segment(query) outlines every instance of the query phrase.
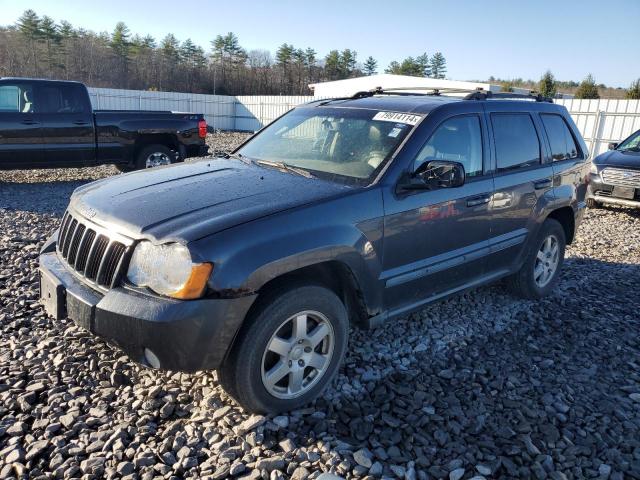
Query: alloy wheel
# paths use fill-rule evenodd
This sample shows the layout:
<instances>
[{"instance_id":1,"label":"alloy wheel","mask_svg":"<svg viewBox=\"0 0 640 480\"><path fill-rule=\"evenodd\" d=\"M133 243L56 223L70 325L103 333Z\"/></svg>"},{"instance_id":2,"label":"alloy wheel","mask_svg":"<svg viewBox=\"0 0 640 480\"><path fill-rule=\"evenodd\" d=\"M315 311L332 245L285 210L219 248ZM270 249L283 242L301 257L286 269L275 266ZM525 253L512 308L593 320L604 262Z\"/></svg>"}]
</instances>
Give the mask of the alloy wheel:
<instances>
[{"instance_id":1,"label":"alloy wheel","mask_svg":"<svg viewBox=\"0 0 640 480\"><path fill-rule=\"evenodd\" d=\"M329 367L332 358L335 342L334 329L326 316L316 311L302 311L288 318L280 325L268 342L262 358L261 378L264 386L269 393L275 397L282 399L291 399L303 395L317 384Z\"/></svg>"}]
</instances>

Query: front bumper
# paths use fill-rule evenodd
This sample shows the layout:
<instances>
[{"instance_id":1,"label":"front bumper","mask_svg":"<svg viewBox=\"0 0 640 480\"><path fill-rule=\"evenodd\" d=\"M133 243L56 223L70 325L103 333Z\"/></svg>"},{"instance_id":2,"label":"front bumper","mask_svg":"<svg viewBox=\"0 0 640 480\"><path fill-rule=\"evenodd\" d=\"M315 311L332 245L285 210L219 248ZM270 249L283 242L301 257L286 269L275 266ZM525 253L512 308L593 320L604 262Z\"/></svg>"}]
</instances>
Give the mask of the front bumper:
<instances>
[{"instance_id":1,"label":"front bumper","mask_svg":"<svg viewBox=\"0 0 640 480\"><path fill-rule=\"evenodd\" d=\"M251 295L230 299L207 299L184 301L157 297L122 288L113 288L103 295L83 284L58 258L54 251L40 255L40 296L47 312L58 319L68 316L78 325L103 338L114 343L136 362L150 366L145 356L145 348L152 352L160 365L153 365L162 369L189 372L219 368L256 295Z\"/></svg>"},{"instance_id":2,"label":"front bumper","mask_svg":"<svg viewBox=\"0 0 640 480\"><path fill-rule=\"evenodd\" d=\"M635 195L633 199L629 198L621 198L615 195L614 185L605 183L600 174L591 173L589 177L589 182L587 192L587 198L591 199L599 203L604 203L638 208L640 205L640 188L635 188Z\"/></svg>"}]
</instances>

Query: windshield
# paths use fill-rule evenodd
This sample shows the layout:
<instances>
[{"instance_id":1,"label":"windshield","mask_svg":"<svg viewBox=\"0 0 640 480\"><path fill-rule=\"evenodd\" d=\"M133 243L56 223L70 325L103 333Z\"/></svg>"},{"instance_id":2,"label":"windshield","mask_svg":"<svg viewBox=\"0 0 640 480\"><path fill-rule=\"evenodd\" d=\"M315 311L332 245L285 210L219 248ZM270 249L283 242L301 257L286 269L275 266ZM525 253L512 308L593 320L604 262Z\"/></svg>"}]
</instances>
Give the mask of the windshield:
<instances>
[{"instance_id":1,"label":"windshield","mask_svg":"<svg viewBox=\"0 0 640 480\"><path fill-rule=\"evenodd\" d=\"M418 115L370 110L324 107L302 107L294 110L274 122L252 139L237 152L254 161L276 162L288 166L306 170L315 176L343 183L366 184L370 183L416 123L421 119Z\"/></svg>"},{"instance_id":2,"label":"windshield","mask_svg":"<svg viewBox=\"0 0 640 480\"><path fill-rule=\"evenodd\" d=\"M622 151L631 151L640 152L640 131L639 131L632 135L620 144L617 148L617 150Z\"/></svg>"}]
</instances>

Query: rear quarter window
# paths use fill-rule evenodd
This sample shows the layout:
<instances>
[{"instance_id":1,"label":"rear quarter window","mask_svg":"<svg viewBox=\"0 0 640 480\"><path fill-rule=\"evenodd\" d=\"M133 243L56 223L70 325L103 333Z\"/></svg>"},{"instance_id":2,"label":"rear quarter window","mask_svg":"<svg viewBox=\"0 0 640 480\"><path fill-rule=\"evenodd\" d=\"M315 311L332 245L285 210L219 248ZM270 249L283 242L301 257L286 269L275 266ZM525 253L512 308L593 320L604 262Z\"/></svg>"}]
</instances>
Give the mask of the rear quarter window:
<instances>
[{"instance_id":1,"label":"rear quarter window","mask_svg":"<svg viewBox=\"0 0 640 480\"><path fill-rule=\"evenodd\" d=\"M541 163L540 142L531 116L527 113L491 113L491 119L496 153L497 171L505 171L514 169L531 167Z\"/></svg>"},{"instance_id":2,"label":"rear quarter window","mask_svg":"<svg viewBox=\"0 0 640 480\"><path fill-rule=\"evenodd\" d=\"M558 161L577 158L580 154L574 138L565 121L560 115L554 114L541 114L542 123L549 139L553 160Z\"/></svg>"}]
</instances>

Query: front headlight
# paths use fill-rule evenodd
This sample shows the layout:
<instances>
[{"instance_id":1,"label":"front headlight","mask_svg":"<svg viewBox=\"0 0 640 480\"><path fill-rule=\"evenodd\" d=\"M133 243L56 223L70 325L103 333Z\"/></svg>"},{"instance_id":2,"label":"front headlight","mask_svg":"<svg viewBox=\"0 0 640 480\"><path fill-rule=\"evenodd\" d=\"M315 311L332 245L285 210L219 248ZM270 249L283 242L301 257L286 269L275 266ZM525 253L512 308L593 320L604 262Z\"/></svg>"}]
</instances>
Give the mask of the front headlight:
<instances>
[{"instance_id":1,"label":"front headlight","mask_svg":"<svg viewBox=\"0 0 640 480\"><path fill-rule=\"evenodd\" d=\"M185 246L175 243L156 245L149 241L142 241L136 247L131 259L127 275L129 281L140 287L147 287L160 294L181 299L191 299L201 297L204 292L213 267L212 263L202 263L196 264L192 262L190 253Z\"/></svg>"},{"instance_id":2,"label":"front headlight","mask_svg":"<svg viewBox=\"0 0 640 480\"><path fill-rule=\"evenodd\" d=\"M590 168L590 173L593 174L599 174L597 166L592 162Z\"/></svg>"}]
</instances>

